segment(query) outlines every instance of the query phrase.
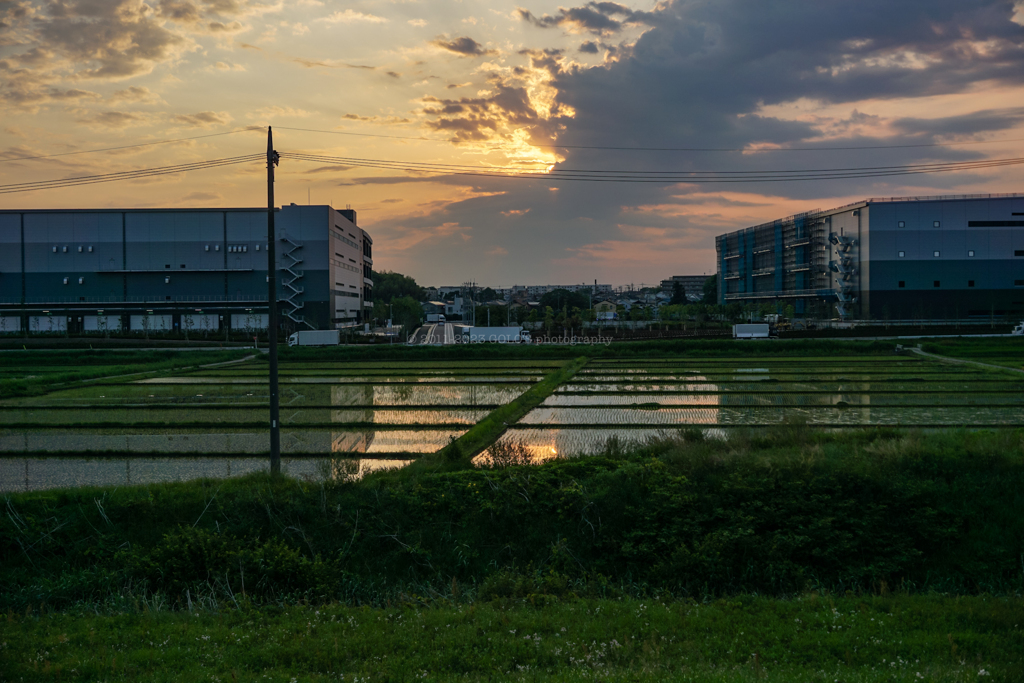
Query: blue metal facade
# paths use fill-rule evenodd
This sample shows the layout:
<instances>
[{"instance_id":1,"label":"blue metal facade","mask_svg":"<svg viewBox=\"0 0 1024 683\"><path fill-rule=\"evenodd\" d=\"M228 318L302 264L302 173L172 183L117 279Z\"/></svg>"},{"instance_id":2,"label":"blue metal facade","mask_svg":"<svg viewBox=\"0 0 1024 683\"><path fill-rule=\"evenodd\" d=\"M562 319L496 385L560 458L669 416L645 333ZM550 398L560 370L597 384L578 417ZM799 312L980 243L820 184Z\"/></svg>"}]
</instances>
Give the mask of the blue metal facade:
<instances>
[{"instance_id":1,"label":"blue metal facade","mask_svg":"<svg viewBox=\"0 0 1024 683\"><path fill-rule=\"evenodd\" d=\"M174 328L180 329L182 315L216 316L217 328L230 327L238 315L265 315L267 296L267 209L231 208L226 209L0 210L0 317L19 319L21 329L33 329L29 322L35 316L67 315L68 330L82 329L87 318L112 315L120 319L120 329L130 329L132 316L171 316ZM370 286L365 284L362 254L373 240L344 215L329 206L283 206L276 215L278 292L285 327L327 329L336 323L335 277L328 260L331 253L358 254L358 319L372 299ZM340 232L355 236L356 247L340 244Z\"/></svg>"},{"instance_id":2,"label":"blue metal facade","mask_svg":"<svg viewBox=\"0 0 1024 683\"><path fill-rule=\"evenodd\" d=\"M717 237L720 303L743 302L793 304L796 311L824 317L838 316L865 319L957 319L986 316L1024 316L1024 195L972 195L964 196L870 199L828 211L814 211ZM771 241L772 272L767 268L767 241ZM752 244L756 262L749 257Z\"/></svg>"}]
</instances>

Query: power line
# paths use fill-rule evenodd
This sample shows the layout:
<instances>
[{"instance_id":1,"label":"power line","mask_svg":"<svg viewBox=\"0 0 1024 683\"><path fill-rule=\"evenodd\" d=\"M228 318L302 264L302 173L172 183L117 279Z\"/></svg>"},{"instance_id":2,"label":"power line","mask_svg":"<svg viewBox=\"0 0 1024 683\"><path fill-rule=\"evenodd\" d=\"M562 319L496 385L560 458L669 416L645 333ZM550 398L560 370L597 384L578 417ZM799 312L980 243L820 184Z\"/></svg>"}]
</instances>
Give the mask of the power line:
<instances>
[{"instance_id":1,"label":"power line","mask_svg":"<svg viewBox=\"0 0 1024 683\"><path fill-rule=\"evenodd\" d=\"M250 163L264 160L263 154L251 154L242 156L193 162L171 166L142 169L105 174L0 185L0 194L5 194L50 189L56 189L75 186L135 179L172 174L239 164Z\"/></svg>"},{"instance_id":2,"label":"power line","mask_svg":"<svg viewBox=\"0 0 1024 683\"><path fill-rule=\"evenodd\" d=\"M183 138L170 139L138 144L69 152L44 155L9 158L0 158L4 162L42 159L85 154L119 150L137 148L173 143L227 135L254 130L262 130L262 127L248 127L230 131Z\"/></svg>"},{"instance_id":3,"label":"power line","mask_svg":"<svg viewBox=\"0 0 1024 683\"><path fill-rule=\"evenodd\" d=\"M743 147L735 148L668 147L606 146L569 145L559 144L531 144L531 146L548 149L570 149L593 150L631 151L676 152L800 152L867 150L952 147L956 146L993 144L1024 141L1024 138L1009 139L936 143L918 143L887 145L843 146L758 148ZM360 133L345 131L298 128L279 126L278 130L287 130L349 136L360 137L427 141L450 144L450 140L419 136L406 136ZM496 144L494 148L501 149Z\"/></svg>"},{"instance_id":4,"label":"power line","mask_svg":"<svg viewBox=\"0 0 1024 683\"><path fill-rule=\"evenodd\" d=\"M535 170L510 167L486 167L433 163L411 162L324 156L299 153L284 153L284 157L308 162L421 173L521 179L540 179L558 182L569 181L639 183L706 183L779 182L878 177L975 170L1024 164L1024 158L1013 158L891 166L785 170L780 169L745 171L722 170L684 171L649 171L582 169L567 169Z\"/></svg>"}]
</instances>

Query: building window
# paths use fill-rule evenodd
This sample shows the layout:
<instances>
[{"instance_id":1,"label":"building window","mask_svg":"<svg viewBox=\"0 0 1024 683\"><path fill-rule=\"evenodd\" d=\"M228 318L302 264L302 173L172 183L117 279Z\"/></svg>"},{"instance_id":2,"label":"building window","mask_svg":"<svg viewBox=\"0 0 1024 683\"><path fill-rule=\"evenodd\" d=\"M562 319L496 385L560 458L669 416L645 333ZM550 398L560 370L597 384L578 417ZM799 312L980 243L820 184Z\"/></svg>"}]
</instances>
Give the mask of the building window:
<instances>
[{"instance_id":1,"label":"building window","mask_svg":"<svg viewBox=\"0 0 1024 683\"><path fill-rule=\"evenodd\" d=\"M53 253L57 253L58 249L57 245L52 248Z\"/></svg>"},{"instance_id":2,"label":"building window","mask_svg":"<svg viewBox=\"0 0 1024 683\"><path fill-rule=\"evenodd\" d=\"M242 250L245 253L247 253L247 245L243 245Z\"/></svg>"},{"instance_id":3,"label":"building window","mask_svg":"<svg viewBox=\"0 0 1024 683\"><path fill-rule=\"evenodd\" d=\"M78 284L81 285L85 284L84 283L84 277L80 277L78 280Z\"/></svg>"},{"instance_id":4,"label":"building window","mask_svg":"<svg viewBox=\"0 0 1024 683\"><path fill-rule=\"evenodd\" d=\"M1024 280L1015 280L1014 282L1014 286L1017 287L1024 287Z\"/></svg>"},{"instance_id":5,"label":"building window","mask_svg":"<svg viewBox=\"0 0 1024 683\"><path fill-rule=\"evenodd\" d=\"M93 246L89 246L88 248L88 252L91 253L93 252Z\"/></svg>"},{"instance_id":6,"label":"building window","mask_svg":"<svg viewBox=\"0 0 1024 683\"><path fill-rule=\"evenodd\" d=\"M183 267L184 269L185 265L183 262L181 265L182 269Z\"/></svg>"},{"instance_id":7,"label":"building window","mask_svg":"<svg viewBox=\"0 0 1024 683\"><path fill-rule=\"evenodd\" d=\"M905 281L899 281L898 283L898 287L901 288L905 288Z\"/></svg>"},{"instance_id":8,"label":"building window","mask_svg":"<svg viewBox=\"0 0 1024 683\"><path fill-rule=\"evenodd\" d=\"M255 247L256 251L260 251L260 246L258 243Z\"/></svg>"},{"instance_id":9,"label":"building window","mask_svg":"<svg viewBox=\"0 0 1024 683\"><path fill-rule=\"evenodd\" d=\"M67 253L67 246L63 246L62 249L62 253Z\"/></svg>"},{"instance_id":10,"label":"building window","mask_svg":"<svg viewBox=\"0 0 1024 683\"><path fill-rule=\"evenodd\" d=\"M975 255L975 250L968 250L968 257L974 257Z\"/></svg>"},{"instance_id":11,"label":"building window","mask_svg":"<svg viewBox=\"0 0 1024 683\"><path fill-rule=\"evenodd\" d=\"M905 251L898 251L898 258L904 258L905 256Z\"/></svg>"},{"instance_id":12,"label":"building window","mask_svg":"<svg viewBox=\"0 0 1024 683\"><path fill-rule=\"evenodd\" d=\"M1014 255L1016 257L1024 257L1024 250L1015 250Z\"/></svg>"},{"instance_id":13,"label":"building window","mask_svg":"<svg viewBox=\"0 0 1024 683\"><path fill-rule=\"evenodd\" d=\"M898 221L897 226L899 228L904 228L905 226L905 221Z\"/></svg>"},{"instance_id":14,"label":"building window","mask_svg":"<svg viewBox=\"0 0 1024 683\"><path fill-rule=\"evenodd\" d=\"M81 253L83 253L83 246L80 245L78 248L78 252Z\"/></svg>"},{"instance_id":15,"label":"building window","mask_svg":"<svg viewBox=\"0 0 1024 683\"><path fill-rule=\"evenodd\" d=\"M936 250L934 251L933 252L933 257L940 257L940 251Z\"/></svg>"},{"instance_id":16,"label":"building window","mask_svg":"<svg viewBox=\"0 0 1024 683\"><path fill-rule=\"evenodd\" d=\"M165 264L165 269L170 269L170 264Z\"/></svg>"},{"instance_id":17,"label":"building window","mask_svg":"<svg viewBox=\"0 0 1024 683\"><path fill-rule=\"evenodd\" d=\"M935 228L939 228L941 224L940 225L940 221L933 221L933 227Z\"/></svg>"},{"instance_id":18,"label":"building window","mask_svg":"<svg viewBox=\"0 0 1024 683\"><path fill-rule=\"evenodd\" d=\"M940 282L939 280L935 280L934 282L933 280L933 287L935 288L939 288L940 286Z\"/></svg>"},{"instance_id":19,"label":"building window","mask_svg":"<svg viewBox=\"0 0 1024 683\"><path fill-rule=\"evenodd\" d=\"M217 244L219 245L215 245L214 248L215 251L219 251L219 246L221 245Z\"/></svg>"},{"instance_id":20,"label":"building window","mask_svg":"<svg viewBox=\"0 0 1024 683\"><path fill-rule=\"evenodd\" d=\"M975 287L975 281L973 280L969 280L967 285L970 289L971 288Z\"/></svg>"},{"instance_id":21,"label":"building window","mask_svg":"<svg viewBox=\"0 0 1024 683\"><path fill-rule=\"evenodd\" d=\"M168 276L166 277L165 278L165 284L169 284L170 282L170 277Z\"/></svg>"},{"instance_id":22,"label":"building window","mask_svg":"<svg viewBox=\"0 0 1024 683\"><path fill-rule=\"evenodd\" d=\"M210 247L209 245L205 245L205 250L207 253L210 249Z\"/></svg>"},{"instance_id":23,"label":"building window","mask_svg":"<svg viewBox=\"0 0 1024 683\"><path fill-rule=\"evenodd\" d=\"M64 277L63 279L63 283L64 285L68 285L69 283L69 279L68 277Z\"/></svg>"}]
</instances>

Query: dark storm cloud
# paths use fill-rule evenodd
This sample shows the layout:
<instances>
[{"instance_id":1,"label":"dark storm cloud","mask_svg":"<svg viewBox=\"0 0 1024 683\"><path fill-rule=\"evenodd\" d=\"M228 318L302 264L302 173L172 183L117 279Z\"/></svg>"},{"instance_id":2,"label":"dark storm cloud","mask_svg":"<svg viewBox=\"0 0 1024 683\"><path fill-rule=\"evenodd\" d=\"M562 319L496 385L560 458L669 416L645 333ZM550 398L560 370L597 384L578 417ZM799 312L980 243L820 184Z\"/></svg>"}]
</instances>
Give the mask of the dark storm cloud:
<instances>
[{"instance_id":1,"label":"dark storm cloud","mask_svg":"<svg viewBox=\"0 0 1024 683\"><path fill-rule=\"evenodd\" d=\"M516 9L520 19L542 28L567 27L577 31L588 32L597 35L609 35L618 32L626 25L648 23L655 19L657 15L633 10L624 5L611 2L590 2L583 6L567 9L562 7L556 15L544 15L538 18L528 10L521 8Z\"/></svg>"},{"instance_id":2,"label":"dark storm cloud","mask_svg":"<svg viewBox=\"0 0 1024 683\"><path fill-rule=\"evenodd\" d=\"M1024 107L994 110L985 110L963 115L935 118L900 118L892 122L892 127L906 135L933 137L949 137L972 136L982 133L1005 130L1021 124L1024 120Z\"/></svg>"},{"instance_id":3,"label":"dark storm cloud","mask_svg":"<svg viewBox=\"0 0 1024 683\"><path fill-rule=\"evenodd\" d=\"M598 44L593 41L586 41L580 45L578 49L579 52L594 54L598 53L599 49Z\"/></svg>"},{"instance_id":4,"label":"dark storm cloud","mask_svg":"<svg viewBox=\"0 0 1024 683\"><path fill-rule=\"evenodd\" d=\"M712 3L681 1L664 6L655 25L639 39L629 54L608 65L592 68L577 67L559 72L553 82L559 101L577 111L558 141L568 145L667 147L742 147L753 144L812 146L803 141L822 135L819 122L787 121L757 114L763 106L805 99L837 103L960 92L984 80L1018 85L1024 78L1024 28L1012 22L1013 4L1004 0L977 3L967 8L959 1L832 3L779 2L762 5L722 0ZM616 155L618 165L695 168L778 168L794 161L793 155L674 156L635 153ZM1013 111L967 117L935 126L1006 128L1017 120ZM606 152L567 150L567 165L596 167L612 163ZM917 153L930 158L963 158L966 153L941 149ZM915 160L906 150L893 153L873 151L871 157L898 157L908 164ZM920 133L924 122L905 121L900 132ZM867 155L850 154L843 158L855 165ZM810 185L793 190L804 193Z\"/></svg>"},{"instance_id":5,"label":"dark storm cloud","mask_svg":"<svg viewBox=\"0 0 1024 683\"><path fill-rule=\"evenodd\" d=\"M1014 87L1024 82L1024 28L1012 21L1015 6L1008 0L923 0L808 3L802 0L753 3L736 0L670 0L642 18L619 9L622 5L585 4L540 18L523 9L519 17L536 25L607 35L635 18L649 28L635 43L613 46L587 40L582 51L616 48L611 59L598 67L568 66L562 54L539 49L523 51L531 60L514 78L542 68L553 77L557 105L576 112L557 121L532 122L524 99L517 111L524 124L551 131L561 145L637 147L742 148L757 145L817 149L833 146L873 146L997 132L1020 125L1022 114L1016 107L948 117L886 119L864 102L974 92L980 83ZM565 264L580 254L612 253L624 243L641 250L646 240L655 240L655 251L671 254L665 268L713 270L714 235L775 218L780 196L805 209L828 208L829 198L951 192L984 176L958 173L897 178L721 185L625 185L594 183L552 183L446 176L413 181L471 185L481 196L449 203L423 215L380 221L379 233L399 235L448 223L473 226L473 244L500 244L508 250L507 264L486 264L485 252L424 242L417 245L417 263L443 262L451 269L506 284L528 280L571 282L598 277L616 261L593 262L593 272L565 272ZM974 146L774 153L650 152L563 148L561 168L672 170L763 170L878 166L999 156L998 148ZM426 101L438 125L486 136L505 119L504 110L479 99ZM763 107L801 101L831 103L842 114L789 120L768 115ZM510 230L501 212L532 210ZM878 138L865 131L888 131L895 136Z\"/></svg>"},{"instance_id":6,"label":"dark storm cloud","mask_svg":"<svg viewBox=\"0 0 1024 683\"><path fill-rule=\"evenodd\" d=\"M495 50L486 49L479 43L473 39L465 36L452 39L448 39L442 35L430 43L434 45L448 51L464 56L469 56L474 57L495 54Z\"/></svg>"}]
</instances>

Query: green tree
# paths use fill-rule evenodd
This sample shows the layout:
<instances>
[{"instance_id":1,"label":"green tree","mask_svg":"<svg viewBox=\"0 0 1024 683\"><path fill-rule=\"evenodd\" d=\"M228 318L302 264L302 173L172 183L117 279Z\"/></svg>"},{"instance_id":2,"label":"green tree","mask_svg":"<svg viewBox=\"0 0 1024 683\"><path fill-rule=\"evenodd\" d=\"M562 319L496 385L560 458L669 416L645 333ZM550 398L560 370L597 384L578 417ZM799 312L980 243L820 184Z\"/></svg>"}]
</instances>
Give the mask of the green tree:
<instances>
[{"instance_id":1,"label":"green tree","mask_svg":"<svg viewBox=\"0 0 1024 683\"><path fill-rule=\"evenodd\" d=\"M388 271L372 272L374 302L379 301L386 304L391 303L395 298L410 297L418 302L426 300L423 288L419 286L413 278L402 274Z\"/></svg>"},{"instance_id":2,"label":"green tree","mask_svg":"<svg viewBox=\"0 0 1024 683\"><path fill-rule=\"evenodd\" d=\"M391 305L393 320L393 324L402 325L406 339L410 333L423 322L423 313L421 305L417 300L410 296L403 296L391 300Z\"/></svg>"},{"instance_id":3,"label":"green tree","mask_svg":"<svg viewBox=\"0 0 1024 683\"><path fill-rule=\"evenodd\" d=\"M687 301L684 289L682 283L678 281L673 281L672 297L669 303L672 305L678 305L685 304Z\"/></svg>"},{"instance_id":4,"label":"green tree","mask_svg":"<svg viewBox=\"0 0 1024 683\"><path fill-rule=\"evenodd\" d=\"M564 289L556 289L543 295L540 300L540 304L545 307L550 307L555 310L560 310L566 307L570 308L575 307L580 308L581 310L589 308L590 299L586 293L582 292L574 292Z\"/></svg>"},{"instance_id":5,"label":"green tree","mask_svg":"<svg viewBox=\"0 0 1024 683\"><path fill-rule=\"evenodd\" d=\"M709 305L716 305L718 302L718 279L717 275L712 275L706 279L703 285L703 291L702 302Z\"/></svg>"}]
</instances>

